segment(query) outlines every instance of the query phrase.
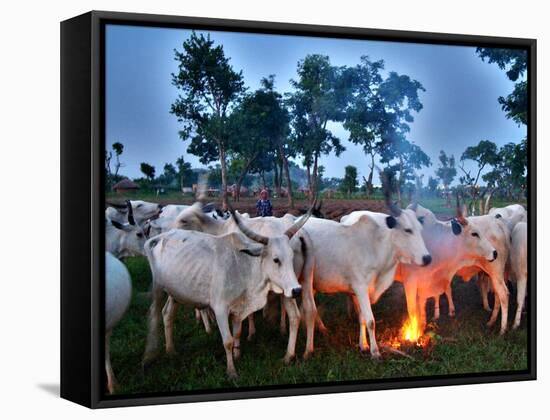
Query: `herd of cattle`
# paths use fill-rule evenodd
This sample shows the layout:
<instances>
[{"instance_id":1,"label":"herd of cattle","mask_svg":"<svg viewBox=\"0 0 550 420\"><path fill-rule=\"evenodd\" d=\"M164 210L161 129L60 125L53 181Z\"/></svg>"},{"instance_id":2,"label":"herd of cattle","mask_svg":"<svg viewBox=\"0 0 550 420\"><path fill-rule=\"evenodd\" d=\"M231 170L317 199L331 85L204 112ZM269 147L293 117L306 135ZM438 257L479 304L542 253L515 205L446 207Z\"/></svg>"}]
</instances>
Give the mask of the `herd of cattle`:
<instances>
[{"instance_id":1,"label":"herd of cattle","mask_svg":"<svg viewBox=\"0 0 550 420\"><path fill-rule=\"evenodd\" d=\"M371 307L395 280L403 283L409 317L418 319L421 331L426 327L426 300L435 298L435 318L439 317L439 299L445 293L449 303L449 315L454 316L451 282L455 274L467 280L479 273L484 306L488 310L487 292L494 291L495 301L488 325L493 325L501 313L500 333L507 331L509 298L507 279L517 282L517 308L512 328L519 327L526 292L527 274L527 211L519 204L493 209L486 215L468 217L457 202L457 215L450 221L441 221L429 210L416 203L403 209L387 200L388 214L365 211L355 211L341 218L339 222L312 215L315 203L304 216L251 218L236 211L222 212L200 202L190 205L161 205L137 200L106 208L106 314L105 365L109 392L114 392L115 382L110 360L109 339L112 329L125 314L131 299L131 278L120 258L144 254L148 259L152 274L152 299L143 364L148 365L158 353L159 323L163 319L166 351L174 352L173 327L178 306L183 303L194 305L197 316L209 331L209 318L214 317L220 331L227 358L227 374L232 377L237 376L233 360L239 357L242 322L248 319L250 336L255 333L253 313L267 306L269 292L281 295L281 326L285 332L288 318L288 343L284 362L294 359L298 329L302 318L305 322L307 334L305 359L313 353L315 327L326 330L317 312L315 294L347 293L353 302L359 321L359 347L376 358L381 357L375 335L375 320Z\"/></svg>"}]
</instances>

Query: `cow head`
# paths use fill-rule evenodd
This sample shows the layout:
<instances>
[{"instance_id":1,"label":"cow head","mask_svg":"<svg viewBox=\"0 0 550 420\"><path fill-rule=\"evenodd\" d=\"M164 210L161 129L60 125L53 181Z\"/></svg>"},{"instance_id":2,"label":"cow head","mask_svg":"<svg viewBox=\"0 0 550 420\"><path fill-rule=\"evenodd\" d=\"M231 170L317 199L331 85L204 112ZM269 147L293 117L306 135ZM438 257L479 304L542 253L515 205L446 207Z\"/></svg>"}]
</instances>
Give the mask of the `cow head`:
<instances>
[{"instance_id":1,"label":"cow head","mask_svg":"<svg viewBox=\"0 0 550 420\"><path fill-rule=\"evenodd\" d=\"M127 223L123 224L113 220L106 221L112 226L118 234L110 235L108 230L106 240L108 241L116 241L117 249L117 257L121 258L124 257L144 255L144 246L149 234L151 226L147 224L142 227L138 225Z\"/></svg>"},{"instance_id":2,"label":"cow head","mask_svg":"<svg viewBox=\"0 0 550 420\"><path fill-rule=\"evenodd\" d=\"M424 266L430 264L432 259L422 237L422 227L414 211L410 209L401 210L395 203L390 206L390 215L386 217L386 224L388 228L392 230L392 241L397 253L400 262Z\"/></svg>"},{"instance_id":3,"label":"cow head","mask_svg":"<svg viewBox=\"0 0 550 420\"><path fill-rule=\"evenodd\" d=\"M411 203L406 209L414 211L418 220L423 227L426 227L437 223L437 219L433 212L417 203Z\"/></svg>"},{"instance_id":4,"label":"cow head","mask_svg":"<svg viewBox=\"0 0 550 420\"><path fill-rule=\"evenodd\" d=\"M495 260L498 256L497 251L488 239L483 234L481 229L477 226L475 222L470 221L466 218L467 214L466 206L460 207L457 200L457 215L451 222L452 230L455 235L463 238L463 244L466 255L477 258L483 258L491 262Z\"/></svg>"},{"instance_id":5,"label":"cow head","mask_svg":"<svg viewBox=\"0 0 550 420\"><path fill-rule=\"evenodd\" d=\"M243 234L253 241L263 245L254 252L249 249L241 250L250 255L261 258L261 268L263 279L269 282L272 290L276 293L283 293L285 297L295 298L300 295L302 289L296 277L293 264L294 254L290 242L292 238L306 222L311 215L311 210L288 228L284 235L270 237L266 237L256 233L247 227L237 212L230 207L229 209L238 227Z\"/></svg>"}]
</instances>

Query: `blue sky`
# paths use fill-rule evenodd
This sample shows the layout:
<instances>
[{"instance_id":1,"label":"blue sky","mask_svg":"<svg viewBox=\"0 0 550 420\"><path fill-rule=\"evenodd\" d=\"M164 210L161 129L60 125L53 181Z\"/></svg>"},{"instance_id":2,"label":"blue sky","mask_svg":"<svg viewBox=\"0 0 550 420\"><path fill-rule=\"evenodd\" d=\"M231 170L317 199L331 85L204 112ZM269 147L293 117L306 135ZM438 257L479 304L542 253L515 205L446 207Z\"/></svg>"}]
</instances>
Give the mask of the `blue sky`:
<instances>
[{"instance_id":1,"label":"blue sky","mask_svg":"<svg viewBox=\"0 0 550 420\"><path fill-rule=\"evenodd\" d=\"M276 88L283 93L291 90L289 80L296 77L296 62L313 53L328 55L333 65L356 65L361 55L367 55L373 60L385 60L385 72L393 71L408 75L422 83L427 91L420 94L424 107L415 117L409 137L432 158L432 166L422 171L427 176L432 175L437 167L439 151L444 150L458 159L466 147L487 139L501 145L510 142L519 142L526 134L526 129L506 118L497 101L498 96L505 96L513 90L513 84L498 67L481 61L473 47L464 47L388 42L236 33L210 31L211 39L222 45L235 70L242 70L246 86L252 91L259 86L259 81L270 74L276 74ZM126 146L121 160L126 165L121 170L122 174L133 178L142 176L139 170L140 162L147 162L155 166L159 175L166 162L174 162L181 155L194 166L202 166L197 157L185 152L189 143L181 140L178 134L180 126L175 116L168 112L179 92L171 83L171 73L178 71L173 49L182 50L182 43L191 34L188 30L108 25L106 31L106 137L108 149L117 140ZM332 155L322 157L321 162L326 168L325 177L343 177L345 165L357 166L360 175L366 175L368 162L360 147L347 141L347 132L337 123L330 127L342 140L347 150L338 158Z\"/></svg>"}]
</instances>

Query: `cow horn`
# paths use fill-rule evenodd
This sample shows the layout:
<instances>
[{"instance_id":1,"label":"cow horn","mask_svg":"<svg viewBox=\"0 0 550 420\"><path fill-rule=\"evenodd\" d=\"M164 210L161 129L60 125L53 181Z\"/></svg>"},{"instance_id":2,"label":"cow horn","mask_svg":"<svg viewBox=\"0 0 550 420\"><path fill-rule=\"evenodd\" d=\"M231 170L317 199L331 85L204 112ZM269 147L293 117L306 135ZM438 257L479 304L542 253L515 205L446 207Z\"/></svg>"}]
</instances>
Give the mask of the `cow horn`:
<instances>
[{"instance_id":1,"label":"cow horn","mask_svg":"<svg viewBox=\"0 0 550 420\"><path fill-rule=\"evenodd\" d=\"M134 225L136 224L135 221L133 214L133 210L132 205L130 200L127 200L126 203L128 210L128 220L129 224Z\"/></svg>"},{"instance_id":2,"label":"cow horn","mask_svg":"<svg viewBox=\"0 0 550 420\"><path fill-rule=\"evenodd\" d=\"M256 233L251 230L245 226L237 212L231 207L228 202L228 208L236 223L241 232L250 239L256 242L266 245L268 244L268 238L262 235Z\"/></svg>"},{"instance_id":3,"label":"cow horn","mask_svg":"<svg viewBox=\"0 0 550 420\"><path fill-rule=\"evenodd\" d=\"M463 226L467 226L468 222L464 215L465 215L465 207L461 206L460 203L459 194L457 190L456 195L456 220Z\"/></svg>"},{"instance_id":4,"label":"cow horn","mask_svg":"<svg viewBox=\"0 0 550 420\"><path fill-rule=\"evenodd\" d=\"M285 235L287 235L289 239L293 239L292 238L304 225L311 216L315 208L316 208L317 198L315 198L314 202L308 210L307 213L298 220L285 231Z\"/></svg>"},{"instance_id":5,"label":"cow horn","mask_svg":"<svg viewBox=\"0 0 550 420\"><path fill-rule=\"evenodd\" d=\"M127 208L127 204L125 203L123 204L106 201L106 203L107 205L116 209L120 211L121 210L126 210Z\"/></svg>"}]
</instances>

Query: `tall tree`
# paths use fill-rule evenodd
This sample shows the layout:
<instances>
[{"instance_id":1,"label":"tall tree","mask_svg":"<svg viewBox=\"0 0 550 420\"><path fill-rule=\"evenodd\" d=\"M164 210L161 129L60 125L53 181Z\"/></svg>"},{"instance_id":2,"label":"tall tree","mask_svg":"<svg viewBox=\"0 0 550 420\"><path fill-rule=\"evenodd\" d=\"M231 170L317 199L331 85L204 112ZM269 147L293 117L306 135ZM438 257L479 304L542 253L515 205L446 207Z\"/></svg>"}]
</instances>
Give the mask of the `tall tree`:
<instances>
[{"instance_id":1,"label":"tall tree","mask_svg":"<svg viewBox=\"0 0 550 420\"><path fill-rule=\"evenodd\" d=\"M201 163L205 164L219 159L221 171L223 206L227 208L227 172L226 163L229 139L228 126L228 117L244 92L244 85L242 72L236 72L230 64L221 45L215 46L210 36L198 35L194 32L183 44L183 52L175 50L175 58L178 63L178 73L172 75L172 83L182 92L171 106L171 113L177 116L179 122L183 123L183 129L178 133L184 141L191 139L188 151L193 154L199 156Z\"/></svg>"},{"instance_id":2,"label":"tall tree","mask_svg":"<svg viewBox=\"0 0 550 420\"><path fill-rule=\"evenodd\" d=\"M470 194L471 200L471 211L475 213L476 204L479 198L484 194L480 194L479 181L482 171L488 166L495 165L498 161L497 145L489 140L482 140L475 146L467 147L460 158L461 164L458 166L464 175L460 178L460 182L466 185ZM471 160L477 163L477 170L473 172L465 168L464 164L466 160Z\"/></svg>"},{"instance_id":3,"label":"tall tree","mask_svg":"<svg viewBox=\"0 0 550 420\"><path fill-rule=\"evenodd\" d=\"M436 171L436 174L441 181L441 182L447 192L449 187L457 174L456 165L454 155L447 156L447 154L441 149L439 156L439 166Z\"/></svg>"},{"instance_id":4,"label":"tall tree","mask_svg":"<svg viewBox=\"0 0 550 420\"><path fill-rule=\"evenodd\" d=\"M154 180L155 176L155 167L147 163L143 162L140 165L140 170L145 176L148 180L152 182Z\"/></svg>"},{"instance_id":5,"label":"tall tree","mask_svg":"<svg viewBox=\"0 0 550 420\"><path fill-rule=\"evenodd\" d=\"M512 93L505 97L502 96L497 99L502 108L506 113L507 117L512 119L519 124L527 125L528 98L527 89L528 85L526 80L521 80L527 71L527 51L519 49L478 48L475 50L482 60L497 64L501 70L506 70L506 75L511 81L516 82Z\"/></svg>"},{"instance_id":6,"label":"tall tree","mask_svg":"<svg viewBox=\"0 0 550 420\"><path fill-rule=\"evenodd\" d=\"M196 181L197 177L193 172L192 167L190 163L185 161L183 155L176 160L177 174L179 181L180 185L180 189L182 189L186 186L190 188L195 181Z\"/></svg>"},{"instance_id":7,"label":"tall tree","mask_svg":"<svg viewBox=\"0 0 550 420\"><path fill-rule=\"evenodd\" d=\"M309 185L311 199L317 195L319 158L332 152L339 156L345 149L338 138L327 127L328 123L343 121L345 109L352 93L352 75L348 68L331 66L328 56L313 54L300 61L297 67L298 79L290 81L295 91L288 95L288 102L291 111L293 131L293 142L300 154L304 157L304 161L308 174Z\"/></svg>"},{"instance_id":8,"label":"tall tree","mask_svg":"<svg viewBox=\"0 0 550 420\"><path fill-rule=\"evenodd\" d=\"M353 95L349 106L346 111L344 126L350 133L349 140L354 143L362 146L365 153L370 159L368 177L366 180L366 191L368 196L373 195L373 178L375 163L375 157L378 153L378 149L382 127L385 119L385 111L383 102L378 94L378 90L383 80L380 72L384 67L384 61L371 61L368 56L362 56L360 64L355 67L353 77Z\"/></svg>"},{"instance_id":9,"label":"tall tree","mask_svg":"<svg viewBox=\"0 0 550 420\"><path fill-rule=\"evenodd\" d=\"M123 144L119 142L115 142L114 144L113 142L112 148L115 153L116 159L114 175L115 177L118 176L119 171L122 166L124 166L124 164L120 162L120 157L123 152L124 148Z\"/></svg>"},{"instance_id":10,"label":"tall tree","mask_svg":"<svg viewBox=\"0 0 550 420\"><path fill-rule=\"evenodd\" d=\"M273 160L274 156L281 152L281 145L287 137L289 120L288 112L283 105L281 95L274 90L274 76L270 76L261 80L261 87L253 93L246 95L240 105L236 108L231 117L231 135L230 150L233 158L242 162L240 174L236 182L237 192L235 199L239 198L240 187L245 176L252 168L259 169L266 169L265 159ZM278 169L276 162L269 162L269 168ZM264 160L258 165L254 165L258 157Z\"/></svg>"},{"instance_id":11,"label":"tall tree","mask_svg":"<svg viewBox=\"0 0 550 420\"><path fill-rule=\"evenodd\" d=\"M357 190L357 186L358 182L357 177L357 168L351 165L345 166L345 175L340 187L343 192L349 196Z\"/></svg>"}]
</instances>

